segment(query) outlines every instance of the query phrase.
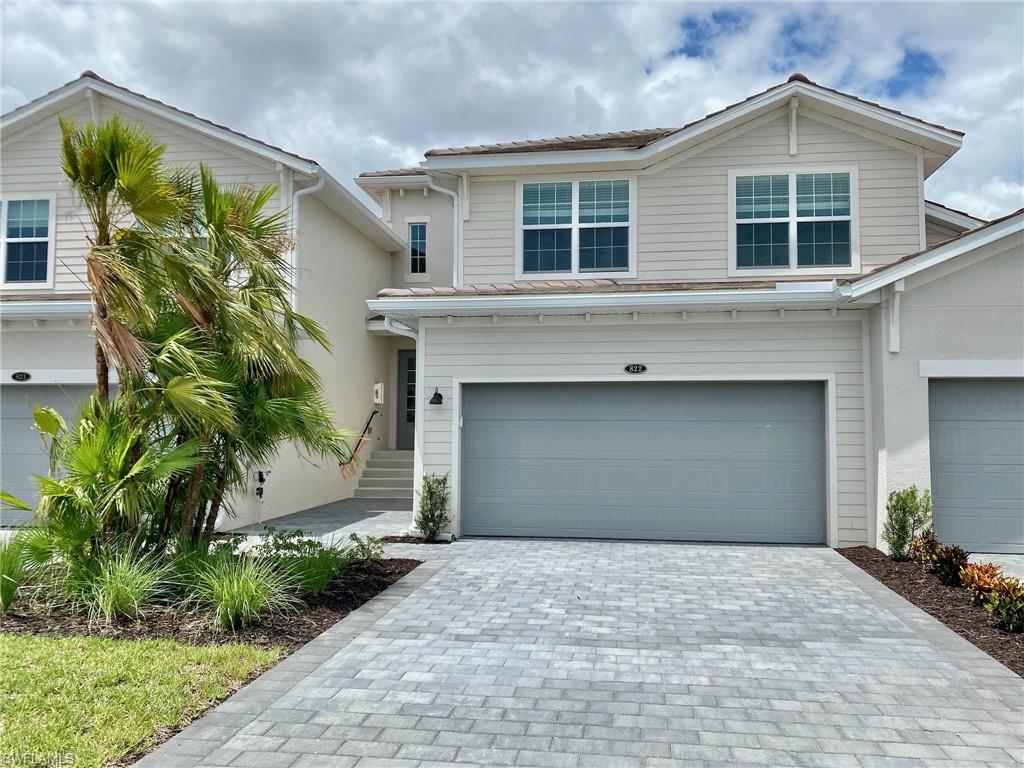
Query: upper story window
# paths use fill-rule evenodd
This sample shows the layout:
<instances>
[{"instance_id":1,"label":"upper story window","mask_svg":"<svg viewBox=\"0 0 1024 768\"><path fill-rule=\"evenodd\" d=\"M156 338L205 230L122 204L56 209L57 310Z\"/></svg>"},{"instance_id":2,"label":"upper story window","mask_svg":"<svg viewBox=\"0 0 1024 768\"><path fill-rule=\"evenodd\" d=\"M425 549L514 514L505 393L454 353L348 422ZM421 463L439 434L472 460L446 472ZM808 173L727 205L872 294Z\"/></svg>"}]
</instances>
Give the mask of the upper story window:
<instances>
[{"instance_id":1,"label":"upper story window","mask_svg":"<svg viewBox=\"0 0 1024 768\"><path fill-rule=\"evenodd\" d=\"M597 277L604 276L628 277L635 275L635 234L633 225L635 208L634 182L630 179L601 179L593 180L541 182L524 182L519 186L520 200L518 208L519 227L517 279L559 276Z\"/></svg>"},{"instance_id":2,"label":"upper story window","mask_svg":"<svg viewBox=\"0 0 1024 768\"><path fill-rule=\"evenodd\" d=\"M795 274L820 274L853 273L859 271L856 211L856 191L857 175L855 169L810 169L806 171L730 171L730 255L729 274L734 276L777 275L788 271Z\"/></svg>"},{"instance_id":3,"label":"upper story window","mask_svg":"<svg viewBox=\"0 0 1024 768\"><path fill-rule=\"evenodd\" d=\"M409 274L425 274L427 270L426 262L427 258L427 224L423 222L409 223L409 243L410 251Z\"/></svg>"},{"instance_id":4,"label":"upper story window","mask_svg":"<svg viewBox=\"0 0 1024 768\"><path fill-rule=\"evenodd\" d=\"M2 273L4 285L25 288L51 287L53 278L53 239L55 204L54 196L37 196L22 198L9 198L0 202L0 249L2 253Z\"/></svg>"}]
</instances>

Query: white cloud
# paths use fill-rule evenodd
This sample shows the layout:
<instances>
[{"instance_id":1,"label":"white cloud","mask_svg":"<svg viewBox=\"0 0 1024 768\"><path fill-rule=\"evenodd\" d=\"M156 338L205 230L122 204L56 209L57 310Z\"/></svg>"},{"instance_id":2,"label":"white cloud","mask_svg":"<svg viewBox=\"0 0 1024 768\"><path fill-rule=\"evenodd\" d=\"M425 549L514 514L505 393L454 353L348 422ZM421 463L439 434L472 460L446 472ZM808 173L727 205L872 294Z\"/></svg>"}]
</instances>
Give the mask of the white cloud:
<instances>
[{"instance_id":1,"label":"white cloud","mask_svg":"<svg viewBox=\"0 0 1024 768\"><path fill-rule=\"evenodd\" d=\"M713 28L715 5L573 3L569 4L144 3L58 4L8 2L2 5L2 101L6 111L91 69L121 84L316 159L343 181L362 170L414 164L429 147L597 131L684 124L784 79L794 69L810 78L968 132L963 150L928 182L928 195L979 214L994 216L1024 205L1024 39L1024 8L1018 3L746 4L727 7L743 24L705 42L706 58L667 55L688 42L680 21L694 14ZM927 51L944 71L919 93L889 97L883 84L897 72L907 48Z\"/></svg>"}]
</instances>

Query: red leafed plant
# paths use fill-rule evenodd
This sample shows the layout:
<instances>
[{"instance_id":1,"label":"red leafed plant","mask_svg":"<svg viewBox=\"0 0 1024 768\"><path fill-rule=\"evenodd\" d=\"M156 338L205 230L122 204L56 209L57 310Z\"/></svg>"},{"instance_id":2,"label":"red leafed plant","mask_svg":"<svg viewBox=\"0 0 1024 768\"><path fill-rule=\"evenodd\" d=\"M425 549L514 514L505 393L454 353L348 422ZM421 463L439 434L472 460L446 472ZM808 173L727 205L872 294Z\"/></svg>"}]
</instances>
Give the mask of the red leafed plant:
<instances>
[{"instance_id":1,"label":"red leafed plant","mask_svg":"<svg viewBox=\"0 0 1024 768\"><path fill-rule=\"evenodd\" d=\"M1024 631L1024 582L1011 576L998 579L988 596L984 607L993 618L997 627L1009 632L1019 632Z\"/></svg>"},{"instance_id":2,"label":"red leafed plant","mask_svg":"<svg viewBox=\"0 0 1024 768\"><path fill-rule=\"evenodd\" d=\"M979 563L963 566L960 570L960 578L963 585L970 593L972 602L976 605L983 604L1000 579L1000 569L992 563Z\"/></svg>"}]
</instances>

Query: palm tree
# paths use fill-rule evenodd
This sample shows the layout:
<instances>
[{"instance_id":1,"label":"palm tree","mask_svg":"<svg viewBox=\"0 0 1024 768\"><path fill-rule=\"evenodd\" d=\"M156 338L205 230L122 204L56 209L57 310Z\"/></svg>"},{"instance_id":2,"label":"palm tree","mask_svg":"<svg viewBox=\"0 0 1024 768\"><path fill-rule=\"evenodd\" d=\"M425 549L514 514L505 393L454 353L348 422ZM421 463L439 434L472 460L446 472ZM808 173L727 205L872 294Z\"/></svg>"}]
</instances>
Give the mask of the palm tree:
<instances>
[{"instance_id":1,"label":"palm tree","mask_svg":"<svg viewBox=\"0 0 1024 768\"><path fill-rule=\"evenodd\" d=\"M165 148L139 127L123 124L117 115L106 122L77 128L70 120L61 119L63 171L86 209L91 227L88 233L90 249L86 258L88 283L93 306L92 323L96 339L95 353L98 400L105 403L109 398L110 363L125 371L142 371L148 358L147 350L131 326L150 323L154 316L144 300L147 282L151 277L142 266L161 252L159 231L178 216L184 199L181 186L186 176L165 173L160 162Z\"/></svg>"}]
</instances>

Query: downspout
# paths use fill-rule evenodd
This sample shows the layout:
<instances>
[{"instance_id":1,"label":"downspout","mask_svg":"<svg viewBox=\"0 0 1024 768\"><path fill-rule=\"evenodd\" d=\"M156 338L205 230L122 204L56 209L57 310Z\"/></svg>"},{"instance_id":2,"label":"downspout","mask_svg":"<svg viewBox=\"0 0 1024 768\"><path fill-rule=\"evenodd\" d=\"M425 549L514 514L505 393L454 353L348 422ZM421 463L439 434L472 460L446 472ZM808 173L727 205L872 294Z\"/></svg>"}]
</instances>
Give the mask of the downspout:
<instances>
[{"instance_id":1,"label":"downspout","mask_svg":"<svg viewBox=\"0 0 1024 768\"><path fill-rule=\"evenodd\" d=\"M292 287L292 308L297 310L297 298L298 280L297 269L299 224L300 220L300 210L299 201L301 197L318 192L324 188L325 180L318 167L316 171L317 182L312 186L297 190L292 194L292 231L293 243L290 262L291 272L290 279Z\"/></svg>"},{"instance_id":2,"label":"downspout","mask_svg":"<svg viewBox=\"0 0 1024 768\"><path fill-rule=\"evenodd\" d=\"M426 180L428 188L432 190L449 196L453 202L453 218L452 231L453 243L452 266L452 287L458 287L461 283L460 277L461 271L459 262L461 233L460 199L458 193L435 184L432 178L428 173Z\"/></svg>"}]
</instances>

